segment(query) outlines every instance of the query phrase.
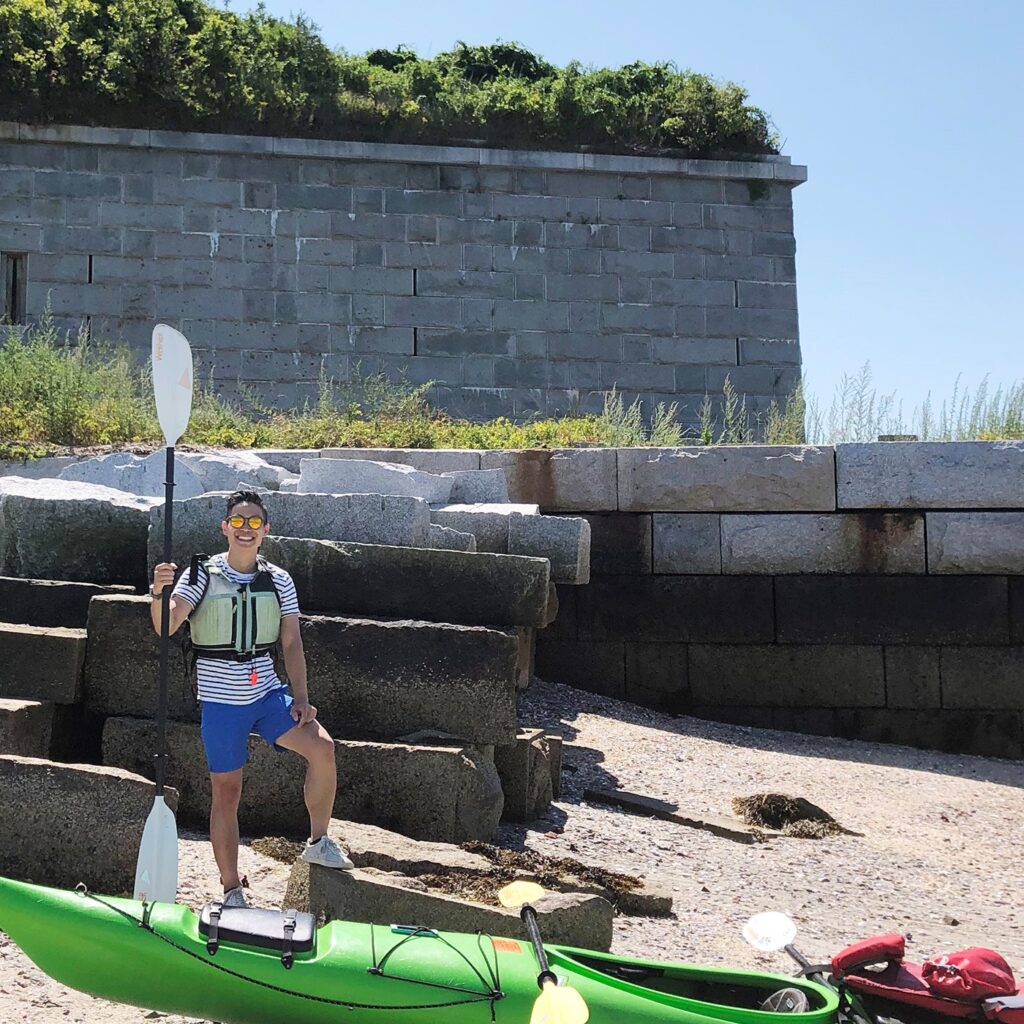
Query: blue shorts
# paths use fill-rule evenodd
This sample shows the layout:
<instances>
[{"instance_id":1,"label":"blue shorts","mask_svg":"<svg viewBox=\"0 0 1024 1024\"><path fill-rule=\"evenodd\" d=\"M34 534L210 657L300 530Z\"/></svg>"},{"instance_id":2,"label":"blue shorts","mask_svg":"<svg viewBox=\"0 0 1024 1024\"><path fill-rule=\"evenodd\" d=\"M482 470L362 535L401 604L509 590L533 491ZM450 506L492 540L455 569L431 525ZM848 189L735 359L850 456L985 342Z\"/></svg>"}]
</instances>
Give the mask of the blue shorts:
<instances>
[{"instance_id":1,"label":"blue shorts","mask_svg":"<svg viewBox=\"0 0 1024 1024\"><path fill-rule=\"evenodd\" d=\"M201 730L210 773L234 772L248 762L248 736L254 731L276 750L284 749L276 746L276 740L296 725L289 712L293 697L283 688L276 688L257 701L244 706L206 701L202 702L202 719Z\"/></svg>"}]
</instances>

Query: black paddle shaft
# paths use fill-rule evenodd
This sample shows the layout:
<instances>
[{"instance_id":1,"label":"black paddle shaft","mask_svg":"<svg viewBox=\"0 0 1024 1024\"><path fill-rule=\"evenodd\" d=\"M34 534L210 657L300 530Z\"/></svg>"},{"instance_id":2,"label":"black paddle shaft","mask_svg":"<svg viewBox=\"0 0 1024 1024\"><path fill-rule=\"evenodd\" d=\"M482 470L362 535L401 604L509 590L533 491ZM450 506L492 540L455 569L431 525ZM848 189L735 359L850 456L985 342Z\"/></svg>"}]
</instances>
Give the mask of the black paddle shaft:
<instances>
[{"instance_id":1,"label":"black paddle shaft","mask_svg":"<svg viewBox=\"0 0 1024 1024\"><path fill-rule=\"evenodd\" d=\"M550 969L545 951L542 942L535 909L529 905L523 905L521 912L521 918L525 925L535 952L536 958L541 969L537 980L539 987L543 988L546 981L557 984L557 977Z\"/></svg>"},{"instance_id":2,"label":"black paddle shaft","mask_svg":"<svg viewBox=\"0 0 1024 1024\"><path fill-rule=\"evenodd\" d=\"M161 593L161 623L159 657L159 689L157 723L157 748L155 756L155 779L157 796L163 796L167 755L166 748L166 728L168 697L167 677L170 631L170 602L172 587L166 585ZM166 448L166 464L163 561L170 562L172 555L172 522L174 475L174 445Z\"/></svg>"}]
</instances>

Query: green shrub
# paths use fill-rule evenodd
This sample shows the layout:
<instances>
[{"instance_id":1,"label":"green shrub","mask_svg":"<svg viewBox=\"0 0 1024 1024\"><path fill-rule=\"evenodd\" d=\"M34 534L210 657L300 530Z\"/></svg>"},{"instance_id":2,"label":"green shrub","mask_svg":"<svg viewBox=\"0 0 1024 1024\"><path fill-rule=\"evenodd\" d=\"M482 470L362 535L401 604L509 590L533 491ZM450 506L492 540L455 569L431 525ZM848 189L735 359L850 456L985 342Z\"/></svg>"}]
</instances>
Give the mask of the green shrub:
<instances>
[{"instance_id":1,"label":"green shrub","mask_svg":"<svg viewBox=\"0 0 1024 1024\"><path fill-rule=\"evenodd\" d=\"M334 52L324 45L312 23L300 16L289 22L270 16L262 6L243 15L193 0L5 0L0 5L0 116L14 119L445 144L456 138L475 138L493 146L529 148L589 148L612 152L677 152L698 156L723 151L759 154L774 152L778 141L764 112L748 104L744 90L668 64L635 63L618 69L585 69L575 62L559 69L513 41L476 46L464 43L427 61L406 48L372 50L364 56Z\"/></svg>"}]
</instances>

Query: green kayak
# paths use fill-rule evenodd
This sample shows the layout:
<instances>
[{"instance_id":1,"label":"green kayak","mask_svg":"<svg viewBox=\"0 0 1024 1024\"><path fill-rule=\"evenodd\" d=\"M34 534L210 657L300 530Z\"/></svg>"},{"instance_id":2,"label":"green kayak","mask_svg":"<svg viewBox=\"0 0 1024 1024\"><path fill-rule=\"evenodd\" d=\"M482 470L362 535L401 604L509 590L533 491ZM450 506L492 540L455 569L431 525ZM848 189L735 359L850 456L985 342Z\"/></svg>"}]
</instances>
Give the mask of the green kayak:
<instances>
[{"instance_id":1,"label":"green kayak","mask_svg":"<svg viewBox=\"0 0 1024 1024\"><path fill-rule=\"evenodd\" d=\"M425 928L332 921L317 930L310 916L266 911L204 909L200 917L184 905L138 901L48 888L0 878L0 926L47 975L68 986L109 1000L232 1024L338 1024L385 1024L392 1021L407 1024L527 1024L538 990L535 953L527 940L433 931ZM552 971L584 997L594 1024L735 1022L745 1024L831 1024L838 1019L836 994L811 981L766 973L645 961L556 945L545 946ZM806 997L806 1009L787 1013L759 1009L764 1000L787 987Z\"/></svg>"}]
</instances>

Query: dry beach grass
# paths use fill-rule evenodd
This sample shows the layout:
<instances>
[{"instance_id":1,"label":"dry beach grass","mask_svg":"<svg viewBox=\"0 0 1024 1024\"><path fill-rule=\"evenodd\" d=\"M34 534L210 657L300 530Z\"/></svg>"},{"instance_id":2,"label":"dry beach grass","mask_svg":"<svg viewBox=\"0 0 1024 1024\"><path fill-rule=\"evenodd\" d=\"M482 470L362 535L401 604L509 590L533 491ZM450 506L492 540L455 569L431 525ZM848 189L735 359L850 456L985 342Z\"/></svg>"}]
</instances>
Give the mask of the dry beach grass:
<instances>
[{"instance_id":1,"label":"dry beach grass","mask_svg":"<svg viewBox=\"0 0 1024 1024\"><path fill-rule=\"evenodd\" d=\"M915 959L972 945L990 945L1004 954L1019 978L1024 980L1024 916L1019 897L1024 881L1024 840L1019 829L1024 805L1024 763L919 751L907 748L742 728L676 717L538 680L521 698L520 721L561 730L566 738L563 794L543 822L501 828L500 844L642 875L673 890L676 912L672 918L617 918L613 950L627 954L788 971L785 957L756 955L739 937L741 922L762 909L790 912L801 928L796 944L814 960L830 956L844 944L876 932L903 931L914 935L907 954ZM802 797L826 810L851 832L821 839L775 838L763 844L742 845L673 823L581 801L585 788L615 786L672 801L691 811L729 816L733 798L772 791ZM5 1019L42 1024L103 1021L107 1024L134 1024L154 1020L182 1024L185 1019L97 1001L51 982L0 934L0 1009ZM182 836L180 899L196 908L216 892L217 878L204 836ZM284 892L289 866L246 846L242 857L255 900L270 907Z\"/></svg>"}]
</instances>

